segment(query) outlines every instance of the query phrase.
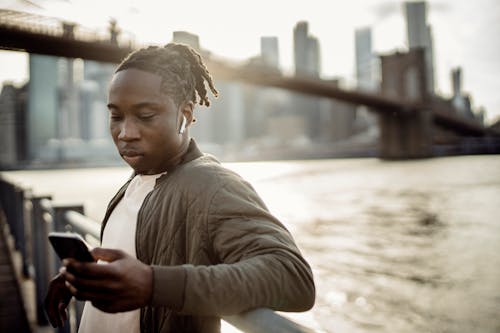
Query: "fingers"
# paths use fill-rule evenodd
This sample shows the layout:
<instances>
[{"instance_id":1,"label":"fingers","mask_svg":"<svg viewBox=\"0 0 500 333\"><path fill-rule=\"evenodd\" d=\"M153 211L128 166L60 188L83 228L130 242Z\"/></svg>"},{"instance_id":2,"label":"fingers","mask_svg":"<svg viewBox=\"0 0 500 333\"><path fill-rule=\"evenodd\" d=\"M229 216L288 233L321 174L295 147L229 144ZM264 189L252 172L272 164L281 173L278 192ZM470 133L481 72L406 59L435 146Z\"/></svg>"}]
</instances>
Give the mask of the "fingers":
<instances>
[{"instance_id":1,"label":"fingers","mask_svg":"<svg viewBox=\"0 0 500 333\"><path fill-rule=\"evenodd\" d=\"M83 301L83 300L87 300L105 302L116 302L116 294L110 290L102 291L89 289L77 288L73 285L67 281L67 287L76 299Z\"/></svg>"},{"instance_id":2,"label":"fingers","mask_svg":"<svg viewBox=\"0 0 500 333\"><path fill-rule=\"evenodd\" d=\"M63 265L60 270L60 272L67 281L68 277L68 272L79 277L90 279L102 279L111 278L116 275L116 269L114 266L110 265L94 263L82 262L72 259L64 259L62 263Z\"/></svg>"},{"instance_id":3,"label":"fingers","mask_svg":"<svg viewBox=\"0 0 500 333\"><path fill-rule=\"evenodd\" d=\"M92 250L91 253L95 259L110 262L125 258L127 255L126 253L120 250L113 249L101 248L97 247Z\"/></svg>"},{"instance_id":4,"label":"fingers","mask_svg":"<svg viewBox=\"0 0 500 333\"><path fill-rule=\"evenodd\" d=\"M121 251L105 249L95 249L93 255L97 258L103 260L109 260L109 263L85 263L69 259L63 261L63 266L60 271L65 280L67 290L79 300L88 300L97 305L96 307L106 312L111 312L126 311L140 307L144 305L149 301L152 289L152 271L151 267L128 255Z\"/></svg>"},{"instance_id":5,"label":"fingers","mask_svg":"<svg viewBox=\"0 0 500 333\"><path fill-rule=\"evenodd\" d=\"M68 305L65 302L61 301L57 304L57 307L54 303L54 306L49 309L50 308L47 308L47 312L49 319L50 324L54 327L62 327L67 319L67 313L66 309Z\"/></svg>"},{"instance_id":6,"label":"fingers","mask_svg":"<svg viewBox=\"0 0 500 333\"><path fill-rule=\"evenodd\" d=\"M112 282L124 273L122 272L124 265L120 264L119 265L98 263L81 262L71 258L63 259L63 266L60 271L61 275L67 280L74 284L80 279L83 284L91 286L87 282L91 280L109 280ZM100 259L112 263L118 263L119 260L130 258L126 253L120 250L96 248L92 250L92 254L96 259Z\"/></svg>"},{"instance_id":7,"label":"fingers","mask_svg":"<svg viewBox=\"0 0 500 333\"><path fill-rule=\"evenodd\" d=\"M60 320L60 326L63 326L63 324L67 319L67 314L66 307L67 309L67 304L63 302L60 302L58 308L59 316L58 316Z\"/></svg>"},{"instance_id":8,"label":"fingers","mask_svg":"<svg viewBox=\"0 0 500 333\"><path fill-rule=\"evenodd\" d=\"M79 300L96 299L104 299L106 300L116 296L116 291L114 290L118 287L117 276L111 272L103 273L99 273L94 275L85 276L77 274L74 274L65 267L61 267L60 271L65 280L65 285L69 292ZM96 266L109 266L107 265L93 265ZM111 268L112 272L116 269Z\"/></svg>"},{"instance_id":9,"label":"fingers","mask_svg":"<svg viewBox=\"0 0 500 333\"><path fill-rule=\"evenodd\" d=\"M53 327L57 327L60 326L59 323L59 319L55 311L54 311L52 306L46 304L45 307L46 312L50 323Z\"/></svg>"},{"instance_id":10,"label":"fingers","mask_svg":"<svg viewBox=\"0 0 500 333\"><path fill-rule=\"evenodd\" d=\"M48 317L50 323L54 328L63 326L63 321L60 315L61 314L56 311L55 311L52 309L47 309L47 313Z\"/></svg>"},{"instance_id":11,"label":"fingers","mask_svg":"<svg viewBox=\"0 0 500 333\"><path fill-rule=\"evenodd\" d=\"M66 319L66 307L71 297L71 294L69 294L69 290L65 287L64 283L64 279L61 275L57 275L50 283L48 292L46 297L44 301L44 306L47 313L50 324L54 327L58 327L63 326Z\"/></svg>"},{"instance_id":12,"label":"fingers","mask_svg":"<svg viewBox=\"0 0 500 333\"><path fill-rule=\"evenodd\" d=\"M107 281L99 280L88 280L75 278L66 282L66 287L72 295L78 298L76 290L80 294L84 291L88 293L105 296L107 294L113 294L115 289L117 289L118 285L112 281L106 280Z\"/></svg>"}]
</instances>

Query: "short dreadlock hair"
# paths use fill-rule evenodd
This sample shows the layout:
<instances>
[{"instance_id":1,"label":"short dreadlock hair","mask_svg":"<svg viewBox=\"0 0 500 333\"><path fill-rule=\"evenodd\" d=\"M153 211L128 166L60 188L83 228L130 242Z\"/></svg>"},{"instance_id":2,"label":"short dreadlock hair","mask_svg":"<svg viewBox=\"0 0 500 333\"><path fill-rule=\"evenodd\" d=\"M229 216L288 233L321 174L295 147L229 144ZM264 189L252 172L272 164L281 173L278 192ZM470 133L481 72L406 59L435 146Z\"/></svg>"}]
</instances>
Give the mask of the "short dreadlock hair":
<instances>
[{"instance_id":1,"label":"short dreadlock hair","mask_svg":"<svg viewBox=\"0 0 500 333\"><path fill-rule=\"evenodd\" d=\"M199 53L189 46L184 44L170 43L163 47L151 46L137 50L128 55L115 70L115 73L123 70L132 68L146 71L158 75L162 78L161 87L162 91L173 99L178 106L183 102L190 101L197 103L197 92L199 97L199 104L209 106L210 102L207 96L207 90L205 86L206 81L213 95L217 98L218 92L214 86L213 80Z\"/></svg>"}]
</instances>

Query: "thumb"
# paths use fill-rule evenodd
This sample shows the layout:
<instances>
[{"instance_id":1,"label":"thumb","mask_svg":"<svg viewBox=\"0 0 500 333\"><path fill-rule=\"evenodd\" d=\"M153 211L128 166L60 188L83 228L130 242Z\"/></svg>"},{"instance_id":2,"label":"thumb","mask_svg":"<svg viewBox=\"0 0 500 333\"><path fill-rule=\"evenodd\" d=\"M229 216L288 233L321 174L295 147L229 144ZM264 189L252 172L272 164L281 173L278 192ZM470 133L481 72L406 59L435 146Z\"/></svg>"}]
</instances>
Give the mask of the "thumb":
<instances>
[{"instance_id":1,"label":"thumb","mask_svg":"<svg viewBox=\"0 0 500 333\"><path fill-rule=\"evenodd\" d=\"M102 260L108 262L112 262L123 258L127 256L126 253L120 250L96 247L91 252L92 256L97 260Z\"/></svg>"}]
</instances>

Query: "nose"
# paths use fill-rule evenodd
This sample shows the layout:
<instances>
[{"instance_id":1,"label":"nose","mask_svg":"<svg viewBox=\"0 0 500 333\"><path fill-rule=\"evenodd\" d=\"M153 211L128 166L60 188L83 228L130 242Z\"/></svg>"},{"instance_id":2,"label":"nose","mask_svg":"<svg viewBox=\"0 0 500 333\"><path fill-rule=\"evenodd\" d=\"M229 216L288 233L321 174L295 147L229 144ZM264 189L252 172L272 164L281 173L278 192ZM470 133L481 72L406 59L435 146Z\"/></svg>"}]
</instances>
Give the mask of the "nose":
<instances>
[{"instance_id":1,"label":"nose","mask_svg":"<svg viewBox=\"0 0 500 333\"><path fill-rule=\"evenodd\" d=\"M118 139L122 141L129 141L138 140L140 137L140 131L137 125L132 119L124 119L120 125Z\"/></svg>"}]
</instances>

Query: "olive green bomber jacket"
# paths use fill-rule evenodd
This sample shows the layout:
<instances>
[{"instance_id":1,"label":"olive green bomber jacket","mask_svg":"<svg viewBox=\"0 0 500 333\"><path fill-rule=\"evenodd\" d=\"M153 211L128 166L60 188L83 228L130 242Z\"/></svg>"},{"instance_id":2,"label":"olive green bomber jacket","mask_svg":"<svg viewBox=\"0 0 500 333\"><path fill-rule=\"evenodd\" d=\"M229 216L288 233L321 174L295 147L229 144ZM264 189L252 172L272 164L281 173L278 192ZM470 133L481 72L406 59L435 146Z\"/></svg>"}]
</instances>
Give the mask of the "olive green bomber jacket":
<instances>
[{"instance_id":1,"label":"olive green bomber jacket","mask_svg":"<svg viewBox=\"0 0 500 333\"><path fill-rule=\"evenodd\" d=\"M215 158L201 153L192 139L189 148L179 165L158 179L154 188L146 197L138 213L136 237L136 258L153 267L153 292L151 304L141 310L141 332L220 332L220 316L237 314L255 308L264 307L280 311L306 311L314 305L315 290L311 269L301 254L289 232L268 210L252 186L235 173L221 166ZM109 204L102 226L101 237L110 213L123 196L130 180L118 192Z\"/></svg>"}]
</instances>

